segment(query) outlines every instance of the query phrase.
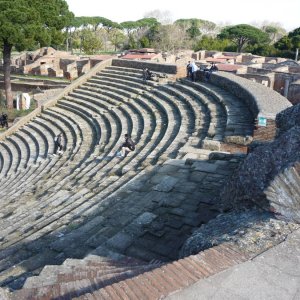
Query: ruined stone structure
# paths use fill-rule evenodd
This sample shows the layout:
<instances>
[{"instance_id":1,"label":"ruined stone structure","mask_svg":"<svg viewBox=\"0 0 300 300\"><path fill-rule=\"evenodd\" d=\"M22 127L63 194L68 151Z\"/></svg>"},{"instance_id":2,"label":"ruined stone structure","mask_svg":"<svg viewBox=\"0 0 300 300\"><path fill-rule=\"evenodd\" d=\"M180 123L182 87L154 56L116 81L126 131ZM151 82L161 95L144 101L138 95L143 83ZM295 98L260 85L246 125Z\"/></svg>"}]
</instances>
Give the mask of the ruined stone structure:
<instances>
[{"instance_id":1,"label":"ruined stone structure","mask_svg":"<svg viewBox=\"0 0 300 300\"><path fill-rule=\"evenodd\" d=\"M220 52L216 51L206 51L205 50L194 53L192 57L197 60L200 65L204 66L212 62L216 63L221 71L231 72L255 82L260 83L274 90L288 98L291 103L295 104L300 102L300 89L299 85L300 75L300 67L299 63L289 59L268 57L263 57L245 53Z\"/></svg>"},{"instance_id":2,"label":"ruined stone structure","mask_svg":"<svg viewBox=\"0 0 300 300\"><path fill-rule=\"evenodd\" d=\"M191 82L185 78L185 69L176 65L115 59L101 62L66 88L54 99L24 118L0 136L0 192L2 201L0 211L0 284L11 289L7 297L11 299L91 298L102 299L160 299L172 292L248 259L265 250L267 246L248 252L234 244L223 242L212 248L201 249L200 253L178 260L181 247L195 229L216 219L220 212L219 193L246 156L249 140L271 139L274 134L276 114L292 105L286 99L270 89L231 74L220 72L212 75L211 82ZM124 158L115 157L125 133L129 133L137 144L136 150ZM142 81L142 68L146 66L155 73L168 75L161 82ZM63 156L53 156L54 138L61 131L65 146ZM268 120L263 126L255 122L260 115Z\"/></svg>"},{"instance_id":3,"label":"ruined stone structure","mask_svg":"<svg viewBox=\"0 0 300 300\"><path fill-rule=\"evenodd\" d=\"M33 52L27 52L12 58L12 72L15 73L38 75L53 77L64 77L68 79L74 79L89 71L91 68L101 61L111 56L104 55L97 55L82 57L76 55L72 55L68 52L58 51L50 47L45 47Z\"/></svg>"}]
</instances>

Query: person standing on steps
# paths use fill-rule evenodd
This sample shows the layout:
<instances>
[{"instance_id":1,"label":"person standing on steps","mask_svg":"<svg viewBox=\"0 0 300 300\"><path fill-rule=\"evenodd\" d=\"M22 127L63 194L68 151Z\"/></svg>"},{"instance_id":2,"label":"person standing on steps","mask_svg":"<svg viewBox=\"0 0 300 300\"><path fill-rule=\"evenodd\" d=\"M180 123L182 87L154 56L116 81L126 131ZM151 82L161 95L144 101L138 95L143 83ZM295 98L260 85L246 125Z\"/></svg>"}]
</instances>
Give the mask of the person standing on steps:
<instances>
[{"instance_id":1,"label":"person standing on steps","mask_svg":"<svg viewBox=\"0 0 300 300\"><path fill-rule=\"evenodd\" d=\"M190 64L191 70L191 79L194 83L196 79L196 73L199 69L195 62L194 61Z\"/></svg>"},{"instance_id":2,"label":"person standing on steps","mask_svg":"<svg viewBox=\"0 0 300 300\"><path fill-rule=\"evenodd\" d=\"M207 67L204 71L205 75L205 79L207 82L210 78L212 72L215 72L219 70L215 63L212 63L210 68L208 69Z\"/></svg>"},{"instance_id":3,"label":"person standing on steps","mask_svg":"<svg viewBox=\"0 0 300 300\"><path fill-rule=\"evenodd\" d=\"M120 150L117 154L118 157L124 157L128 154L127 153L131 152L135 150L135 145L130 136L126 133L124 136L125 138L125 142L122 144L121 151Z\"/></svg>"},{"instance_id":4,"label":"person standing on steps","mask_svg":"<svg viewBox=\"0 0 300 300\"><path fill-rule=\"evenodd\" d=\"M62 149L63 151L62 137L62 133L59 133L54 139L55 144L54 145L54 151L53 155L56 156L57 154L61 154L63 153Z\"/></svg>"},{"instance_id":5,"label":"person standing on steps","mask_svg":"<svg viewBox=\"0 0 300 300\"><path fill-rule=\"evenodd\" d=\"M151 79L152 74L150 70L148 68L144 68L142 72L143 77L143 81L146 82L146 81Z\"/></svg>"},{"instance_id":6,"label":"person standing on steps","mask_svg":"<svg viewBox=\"0 0 300 300\"><path fill-rule=\"evenodd\" d=\"M146 82L148 78L148 69L147 68L143 68L142 74L143 78L143 81Z\"/></svg>"},{"instance_id":7,"label":"person standing on steps","mask_svg":"<svg viewBox=\"0 0 300 300\"><path fill-rule=\"evenodd\" d=\"M187 72L186 76L187 78L191 78L192 72L191 62L189 60L188 63L186 67L186 72Z\"/></svg>"},{"instance_id":8,"label":"person standing on steps","mask_svg":"<svg viewBox=\"0 0 300 300\"><path fill-rule=\"evenodd\" d=\"M8 118L7 114L2 112L1 119L1 125L3 129L5 125L6 128L8 128Z\"/></svg>"}]
</instances>

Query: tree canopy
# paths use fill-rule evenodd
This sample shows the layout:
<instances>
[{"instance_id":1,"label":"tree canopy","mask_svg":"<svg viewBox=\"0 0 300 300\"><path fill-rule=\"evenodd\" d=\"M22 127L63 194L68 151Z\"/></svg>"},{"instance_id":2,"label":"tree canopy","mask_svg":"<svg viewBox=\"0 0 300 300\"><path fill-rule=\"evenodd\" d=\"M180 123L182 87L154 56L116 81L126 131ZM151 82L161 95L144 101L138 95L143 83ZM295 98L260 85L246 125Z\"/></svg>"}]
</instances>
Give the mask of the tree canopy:
<instances>
[{"instance_id":1,"label":"tree canopy","mask_svg":"<svg viewBox=\"0 0 300 300\"><path fill-rule=\"evenodd\" d=\"M71 22L73 15L68 9L67 1L61 0L46 0L48 1L33 0L29 1L25 0L8 0L4 1L0 1L0 44L2 48L4 64L4 76L5 90L8 109L13 107L10 79L10 61L12 48L14 47L18 50L22 50L30 48L34 46L38 43L42 46L55 45L61 44L63 40L63 34L62 29L66 27Z\"/></svg>"},{"instance_id":2,"label":"tree canopy","mask_svg":"<svg viewBox=\"0 0 300 300\"><path fill-rule=\"evenodd\" d=\"M237 46L237 52L241 52L244 47L248 44L263 43L269 41L269 37L267 33L253 26L245 24L241 24L233 26L225 27L218 36L219 38L232 40Z\"/></svg>"},{"instance_id":3,"label":"tree canopy","mask_svg":"<svg viewBox=\"0 0 300 300\"><path fill-rule=\"evenodd\" d=\"M289 34L282 37L282 38L277 41L274 45L276 49L280 50L280 55L284 57L286 57L293 58L295 54L294 51L298 48L300 48L300 27L288 33Z\"/></svg>"}]
</instances>

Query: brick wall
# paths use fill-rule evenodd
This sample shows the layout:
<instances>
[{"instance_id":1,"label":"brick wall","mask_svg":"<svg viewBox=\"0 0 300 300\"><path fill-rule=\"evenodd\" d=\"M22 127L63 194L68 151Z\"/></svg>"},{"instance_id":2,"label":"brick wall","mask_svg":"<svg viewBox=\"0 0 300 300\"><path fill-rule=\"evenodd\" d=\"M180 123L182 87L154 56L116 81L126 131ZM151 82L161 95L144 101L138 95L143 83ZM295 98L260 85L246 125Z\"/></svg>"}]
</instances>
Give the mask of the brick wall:
<instances>
[{"instance_id":1,"label":"brick wall","mask_svg":"<svg viewBox=\"0 0 300 300\"><path fill-rule=\"evenodd\" d=\"M253 139L257 141L270 141L274 139L276 134L276 124L275 120L271 119L267 119L267 126L259 126L256 120L256 124L253 135Z\"/></svg>"},{"instance_id":2,"label":"brick wall","mask_svg":"<svg viewBox=\"0 0 300 300\"><path fill-rule=\"evenodd\" d=\"M240 145L232 143L221 143L220 146L220 151L228 152L233 154L236 153L242 153L247 154L248 152L248 146L244 145Z\"/></svg>"}]
</instances>

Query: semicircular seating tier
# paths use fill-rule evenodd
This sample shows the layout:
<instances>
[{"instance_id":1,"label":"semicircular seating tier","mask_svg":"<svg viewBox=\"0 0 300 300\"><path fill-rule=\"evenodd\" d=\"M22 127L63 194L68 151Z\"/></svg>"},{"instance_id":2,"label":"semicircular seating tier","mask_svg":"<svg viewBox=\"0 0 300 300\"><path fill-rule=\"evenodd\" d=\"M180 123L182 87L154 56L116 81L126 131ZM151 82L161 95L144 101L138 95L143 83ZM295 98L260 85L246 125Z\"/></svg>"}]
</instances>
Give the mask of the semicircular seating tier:
<instances>
[{"instance_id":1,"label":"semicircular seating tier","mask_svg":"<svg viewBox=\"0 0 300 300\"><path fill-rule=\"evenodd\" d=\"M154 252L142 250L141 244L136 252L134 248L127 252L128 247L108 248L120 241L124 244L132 242L141 235L141 227L157 218L158 212L154 213L156 200L144 195L151 190L151 179L166 161L181 162L182 174L187 174L189 166L185 166L184 159L191 157L198 160L207 159L213 150L220 151L227 136L239 136L245 138L254 134L256 114L246 101L242 100L226 89L211 83L193 83L185 79L174 81L169 73L170 80L164 83L144 82L142 78L142 67L144 63L132 62L132 66L123 66L120 60L110 61L99 64L89 73L80 78L63 92L60 97L31 116L31 120L16 125L0 143L0 193L1 197L0 220L0 284L20 289L27 277L38 274L46 264L60 264L67 258L81 258L94 251L99 255L127 255L148 261L156 259L161 262L176 259L177 250L198 223L193 224L176 227L175 222L165 240L169 244L181 235L174 253ZM129 133L137 145L136 150L124 158L119 158L115 154L122 144L125 133ZM54 137L62 132L66 147L62 156L53 156ZM154 72L168 73L163 65L153 64ZM129 239L123 229L134 227L134 235ZM157 221L156 238L164 238ZM161 176L162 181L170 182L168 176ZM177 217L185 218L177 210Z\"/></svg>"}]
</instances>

